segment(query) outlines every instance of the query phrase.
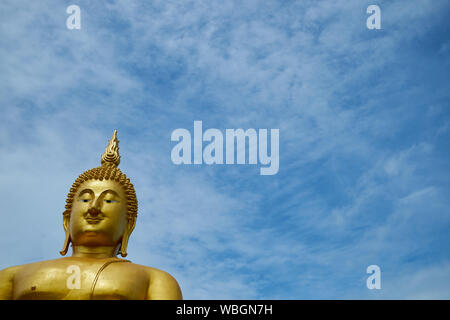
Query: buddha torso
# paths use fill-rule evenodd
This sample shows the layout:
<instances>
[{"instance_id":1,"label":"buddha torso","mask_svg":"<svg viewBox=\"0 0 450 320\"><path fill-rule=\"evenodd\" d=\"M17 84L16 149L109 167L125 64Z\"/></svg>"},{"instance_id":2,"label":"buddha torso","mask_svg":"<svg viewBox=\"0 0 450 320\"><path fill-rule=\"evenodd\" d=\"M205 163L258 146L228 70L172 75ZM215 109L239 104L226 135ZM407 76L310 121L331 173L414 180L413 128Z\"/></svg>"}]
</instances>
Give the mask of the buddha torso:
<instances>
[{"instance_id":1,"label":"buddha torso","mask_svg":"<svg viewBox=\"0 0 450 320\"><path fill-rule=\"evenodd\" d=\"M98 272L105 263L112 260L117 261L121 259L95 259L72 257L58 259L39 262L15 267L12 282L12 299L49 299L53 300L76 299L86 300L91 299L115 299L119 300L126 299L138 300L158 298L158 283L164 283L165 279L171 276L160 270L139 265L128 262L117 262L108 264L99 274L93 292L92 286ZM79 288L74 288L72 280L75 275L73 269L79 269ZM156 283L154 290L154 298L152 294L151 283Z\"/></svg>"}]
</instances>

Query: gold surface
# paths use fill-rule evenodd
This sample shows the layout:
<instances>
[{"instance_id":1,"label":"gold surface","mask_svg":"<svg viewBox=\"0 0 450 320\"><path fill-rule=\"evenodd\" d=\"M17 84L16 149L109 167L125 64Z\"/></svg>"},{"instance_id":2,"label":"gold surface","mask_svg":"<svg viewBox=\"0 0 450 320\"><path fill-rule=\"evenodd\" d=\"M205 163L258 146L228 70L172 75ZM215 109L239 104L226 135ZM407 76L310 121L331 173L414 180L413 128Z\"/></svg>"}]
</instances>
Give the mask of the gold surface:
<instances>
[{"instance_id":1,"label":"gold surface","mask_svg":"<svg viewBox=\"0 0 450 320\"><path fill-rule=\"evenodd\" d=\"M130 261L115 257L119 254L126 257L128 240L136 224L137 212L137 201L134 188L130 181L117 167L120 162L120 157L116 130L101 158L101 166L87 171L80 175L72 186L66 201L66 209L63 214L63 225L65 232L65 239L61 254L65 256L71 243L73 256L12 267L0 271L0 299L50 299L54 300L71 299L132 299L137 300L170 299L182 299L181 291L177 282L170 274L159 269L135 264Z\"/></svg>"}]
</instances>

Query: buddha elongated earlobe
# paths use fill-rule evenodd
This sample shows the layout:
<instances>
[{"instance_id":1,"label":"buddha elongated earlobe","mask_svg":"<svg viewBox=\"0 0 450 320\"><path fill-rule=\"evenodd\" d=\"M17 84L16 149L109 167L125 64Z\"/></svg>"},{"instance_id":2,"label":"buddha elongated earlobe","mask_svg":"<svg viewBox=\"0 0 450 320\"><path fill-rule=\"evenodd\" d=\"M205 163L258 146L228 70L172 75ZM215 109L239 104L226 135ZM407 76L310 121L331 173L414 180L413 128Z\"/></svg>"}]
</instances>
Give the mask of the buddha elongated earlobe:
<instances>
[{"instance_id":1,"label":"buddha elongated earlobe","mask_svg":"<svg viewBox=\"0 0 450 320\"><path fill-rule=\"evenodd\" d=\"M127 247L129 238L131 234L134 229L136 222L136 217L131 217L130 219L129 217L127 228L124 233L122 239L121 246L119 252L123 258L127 256Z\"/></svg>"},{"instance_id":2,"label":"buddha elongated earlobe","mask_svg":"<svg viewBox=\"0 0 450 320\"><path fill-rule=\"evenodd\" d=\"M71 240L70 235L69 225L70 221L70 211L68 211L66 210L63 214L63 225L65 232L65 239L62 250L61 249L60 253L62 256L66 255L67 251L68 251Z\"/></svg>"},{"instance_id":3,"label":"buddha elongated earlobe","mask_svg":"<svg viewBox=\"0 0 450 320\"><path fill-rule=\"evenodd\" d=\"M123 258L127 256L127 247L129 235L126 235L126 233L122 239L122 241L121 246L119 252Z\"/></svg>"},{"instance_id":4,"label":"buddha elongated earlobe","mask_svg":"<svg viewBox=\"0 0 450 320\"><path fill-rule=\"evenodd\" d=\"M64 256L65 256L68 251L70 243L71 242L70 235L69 231L66 231L65 234L65 239L62 250L60 252L61 255Z\"/></svg>"}]
</instances>

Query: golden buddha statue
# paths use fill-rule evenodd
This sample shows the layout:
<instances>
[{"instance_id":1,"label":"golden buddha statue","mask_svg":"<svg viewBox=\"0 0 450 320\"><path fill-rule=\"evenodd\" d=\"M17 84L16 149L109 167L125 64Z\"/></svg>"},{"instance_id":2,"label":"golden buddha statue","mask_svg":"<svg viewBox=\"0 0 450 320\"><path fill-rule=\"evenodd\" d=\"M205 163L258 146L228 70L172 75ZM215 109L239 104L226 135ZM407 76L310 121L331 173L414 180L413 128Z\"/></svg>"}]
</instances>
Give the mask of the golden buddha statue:
<instances>
[{"instance_id":1,"label":"golden buddha statue","mask_svg":"<svg viewBox=\"0 0 450 320\"><path fill-rule=\"evenodd\" d=\"M171 275L161 270L132 263L131 261L116 257L119 253L123 257L127 257L127 243L136 223L137 213L137 200L133 184L118 167L120 160L118 149L117 131L115 131L101 159L101 166L84 172L76 179L71 188L66 201L66 209L63 214L63 225L65 232L65 239L61 255L65 256L72 242L72 257L67 257L6 268L0 272L0 299L48 299L52 300L69 299L103 299L162 300L182 299L181 291L177 282Z\"/></svg>"}]
</instances>

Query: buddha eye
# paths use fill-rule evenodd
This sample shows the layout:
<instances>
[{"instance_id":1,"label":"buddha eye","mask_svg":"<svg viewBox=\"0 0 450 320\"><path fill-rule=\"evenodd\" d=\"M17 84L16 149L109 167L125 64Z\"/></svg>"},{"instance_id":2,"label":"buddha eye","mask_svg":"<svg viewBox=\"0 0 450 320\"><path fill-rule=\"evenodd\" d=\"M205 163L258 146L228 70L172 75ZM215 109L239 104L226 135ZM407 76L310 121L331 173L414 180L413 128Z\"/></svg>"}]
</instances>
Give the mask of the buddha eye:
<instances>
[{"instance_id":1,"label":"buddha eye","mask_svg":"<svg viewBox=\"0 0 450 320\"><path fill-rule=\"evenodd\" d=\"M86 203L90 201L89 199L80 199L79 201Z\"/></svg>"},{"instance_id":2,"label":"buddha eye","mask_svg":"<svg viewBox=\"0 0 450 320\"><path fill-rule=\"evenodd\" d=\"M107 203L115 203L119 201L113 200L105 200L107 199L103 200Z\"/></svg>"}]
</instances>

